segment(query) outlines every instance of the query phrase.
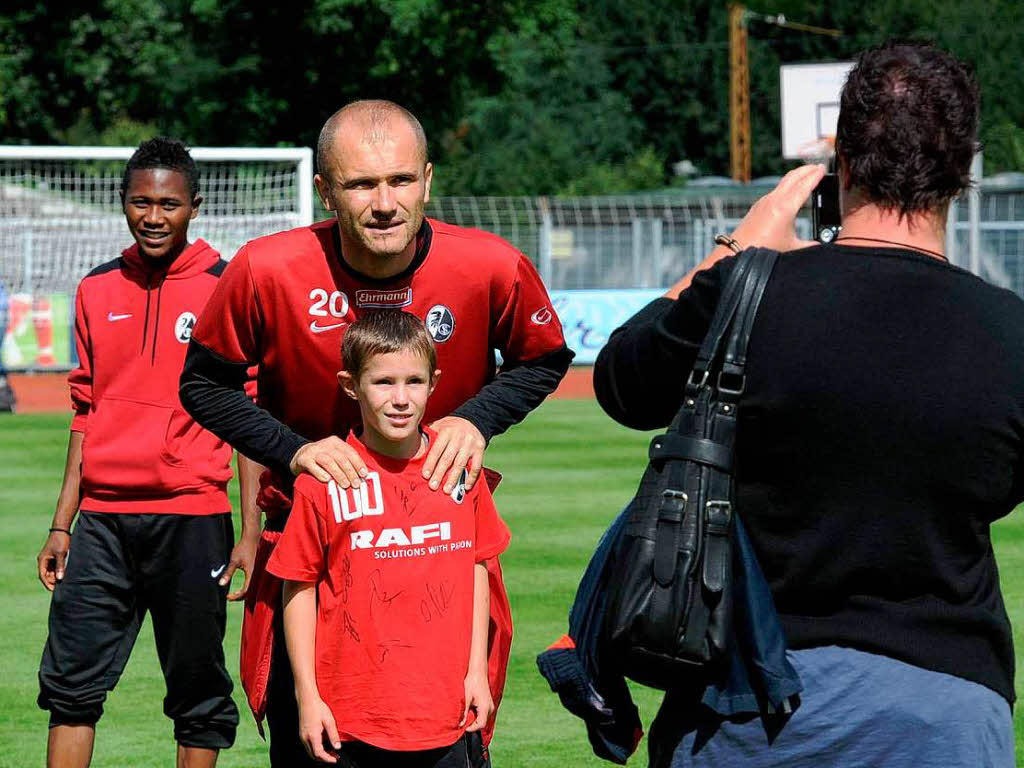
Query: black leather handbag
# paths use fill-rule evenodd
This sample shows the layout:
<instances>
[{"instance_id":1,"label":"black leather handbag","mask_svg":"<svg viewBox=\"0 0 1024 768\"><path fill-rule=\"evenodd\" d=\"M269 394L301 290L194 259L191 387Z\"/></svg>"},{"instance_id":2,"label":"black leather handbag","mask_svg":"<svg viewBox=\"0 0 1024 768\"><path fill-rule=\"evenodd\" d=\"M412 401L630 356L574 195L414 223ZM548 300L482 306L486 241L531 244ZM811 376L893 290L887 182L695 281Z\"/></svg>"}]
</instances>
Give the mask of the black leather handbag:
<instances>
[{"instance_id":1,"label":"black leather handbag","mask_svg":"<svg viewBox=\"0 0 1024 768\"><path fill-rule=\"evenodd\" d=\"M683 403L666 433L653 438L649 450L649 463L631 505L626 531L612 578L605 624L608 641L623 674L644 685L667 690L693 673L695 667L712 665L725 655L732 632L732 558L731 531L734 514L733 448L738 408L745 384L746 349L758 306L779 254L774 250L746 249L739 256L723 291L707 334L685 386Z\"/></svg>"}]
</instances>

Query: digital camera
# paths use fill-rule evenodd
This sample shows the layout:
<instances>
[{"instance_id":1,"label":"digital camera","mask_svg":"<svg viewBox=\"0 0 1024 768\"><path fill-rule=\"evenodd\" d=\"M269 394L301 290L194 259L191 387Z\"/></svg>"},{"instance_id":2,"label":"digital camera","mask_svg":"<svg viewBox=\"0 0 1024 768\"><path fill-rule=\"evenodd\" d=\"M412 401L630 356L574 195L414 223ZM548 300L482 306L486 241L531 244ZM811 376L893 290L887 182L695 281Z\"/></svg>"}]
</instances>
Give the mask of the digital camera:
<instances>
[{"instance_id":1,"label":"digital camera","mask_svg":"<svg viewBox=\"0 0 1024 768\"><path fill-rule=\"evenodd\" d=\"M812 193L810 200L813 237L820 242L825 244L833 242L838 235L842 227L839 194L839 181L837 173L831 172L825 174Z\"/></svg>"}]
</instances>

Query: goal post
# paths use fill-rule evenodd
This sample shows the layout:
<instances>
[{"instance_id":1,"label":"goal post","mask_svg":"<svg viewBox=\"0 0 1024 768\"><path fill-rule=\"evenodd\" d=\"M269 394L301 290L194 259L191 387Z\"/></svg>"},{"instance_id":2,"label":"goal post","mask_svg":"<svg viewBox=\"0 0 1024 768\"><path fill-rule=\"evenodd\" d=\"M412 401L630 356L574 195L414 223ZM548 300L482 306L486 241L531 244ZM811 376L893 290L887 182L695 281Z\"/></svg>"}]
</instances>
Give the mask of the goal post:
<instances>
[{"instance_id":1,"label":"goal post","mask_svg":"<svg viewBox=\"0 0 1024 768\"><path fill-rule=\"evenodd\" d=\"M75 288L83 276L98 265L117 257L131 242L120 203L119 192L124 166L136 147L42 146L0 146L0 329L3 335L0 362L9 369L65 369L74 364L69 328ZM265 234L310 224L313 218L313 156L310 148L241 148L197 147L189 150L199 169L202 206L189 231L191 239L204 238L228 260L247 241Z\"/></svg>"}]
</instances>

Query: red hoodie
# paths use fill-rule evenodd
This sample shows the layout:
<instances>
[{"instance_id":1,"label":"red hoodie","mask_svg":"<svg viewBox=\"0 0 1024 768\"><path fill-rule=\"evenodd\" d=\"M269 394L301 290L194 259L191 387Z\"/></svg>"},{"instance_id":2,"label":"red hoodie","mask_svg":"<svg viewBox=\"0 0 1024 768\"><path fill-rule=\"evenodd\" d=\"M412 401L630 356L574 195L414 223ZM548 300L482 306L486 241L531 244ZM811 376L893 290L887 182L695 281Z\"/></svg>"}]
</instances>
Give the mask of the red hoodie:
<instances>
[{"instance_id":1,"label":"red hoodie","mask_svg":"<svg viewBox=\"0 0 1024 768\"><path fill-rule=\"evenodd\" d=\"M124 251L121 257L96 268L81 281L76 296L75 338L80 365L68 375L75 414L70 429L84 433L80 507L90 512L213 514L231 511L225 487L231 476L231 447L195 423L179 403L178 384L191 331L227 263L205 241L199 240L187 247L169 267L155 267L140 256L137 244Z\"/></svg>"}]
</instances>

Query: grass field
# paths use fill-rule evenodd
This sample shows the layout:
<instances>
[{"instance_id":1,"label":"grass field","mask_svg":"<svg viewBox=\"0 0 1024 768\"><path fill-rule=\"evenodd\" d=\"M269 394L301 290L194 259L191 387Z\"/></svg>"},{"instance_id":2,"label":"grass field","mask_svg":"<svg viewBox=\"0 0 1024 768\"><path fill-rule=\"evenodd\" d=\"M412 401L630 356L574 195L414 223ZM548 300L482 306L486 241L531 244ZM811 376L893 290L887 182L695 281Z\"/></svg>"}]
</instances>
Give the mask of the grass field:
<instances>
[{"instance_id":1,"label":"grass field","mask_svg":"<svg viewBox=\"0 0 1024 768\"><path fill-rule=\"evenodd\" d=\"M602 530L632 494L644 462L648 436L619 428L602 415L594 402L561 400L547 403L524 424L494 442L488 453L488 463L506 476L496 499L513 532L513 542L503 561L516 627L508 684L492 753L497 768L528 768L605 765L592 755L581 723L563 710L535 668L534 655L565 631L567 610L583 567ZM0 767L20 768L43 765L46 715L35 707L37 665L45 637L48 596L35 578L35 557L43 541L58 490L66 445L67 417L62 415L0 416L0 581L5 599L0 624L3 647L0 682ZM163 686L147 621L122 681L110 697L98 731L95 767L164 766L172 764L171 724L161 713ZM997 524L994 535L1006 602L1019 648L1024 648L1024 522L1018 514ZM220 766L266 766L266 749L245 713L235 747L223 755ZM238 650L239 606L230 606L226 650L234 673ZM645 724L652 719L661 694L641 688L636 695ZM1024 716L1015 716L1019 760L1024 757ZM646 762L643 743L635 763ZM244 701L236 688L236 700L244 714Z\"/></svg>"}]
</instances>

